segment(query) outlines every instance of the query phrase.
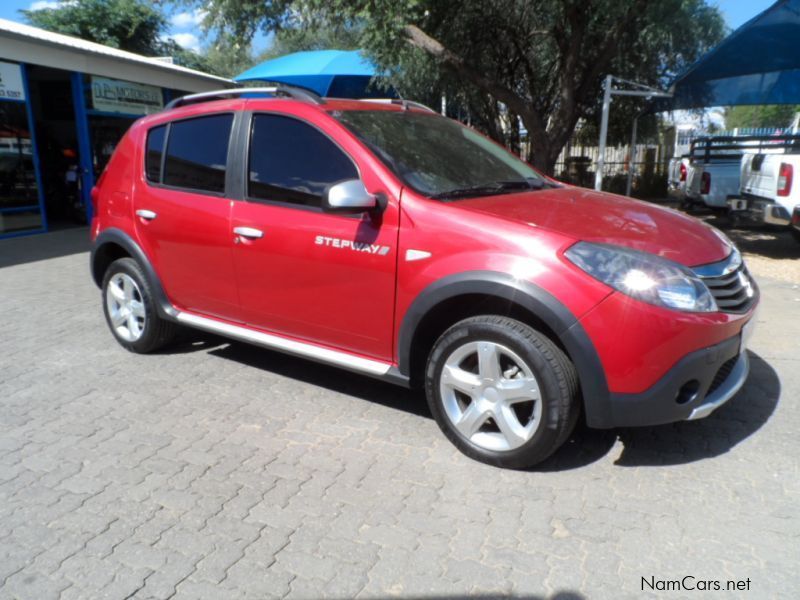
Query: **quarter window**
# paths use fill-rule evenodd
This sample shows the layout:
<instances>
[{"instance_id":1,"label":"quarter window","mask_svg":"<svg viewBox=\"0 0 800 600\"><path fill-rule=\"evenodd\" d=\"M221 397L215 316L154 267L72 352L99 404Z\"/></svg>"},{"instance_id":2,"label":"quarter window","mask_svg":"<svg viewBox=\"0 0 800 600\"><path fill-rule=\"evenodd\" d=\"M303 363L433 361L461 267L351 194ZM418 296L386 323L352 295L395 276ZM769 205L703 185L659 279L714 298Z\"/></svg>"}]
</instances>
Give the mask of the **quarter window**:
<instances>
[{"instance_id":1,"label":"quarter window","mask_svg":"<svg viewBox=\"0 0 800 600\"><path fill-rule=\"evenodd\" d=\"M224 192L226 166L231 126L234 117L230 114L201 117L171 123L167 148L163 183L168 185L200 191L219 193Z\"/></svg>"},{"instance_id":2,"label":"quarter window","mask_svg":"<svg viewBox=\"0 0 800 600\"><path fill-rule=\"evenodd\" d=\"M359 178L358 171L348 156L326 136L311 125L290 117L263 114L254 116L249 157L248 194L251 198L291 203L320 208L322 196L328 186L341 181Z\"/></svg>"},{"instance_id":3,"label":"quarter window","mask_svg":"<svg viewBox=\"0 0 800 600\"><path fill-rule=\"evenodd\" d=\"M166 125L161 125L148 131L147 138L145 164L146 177L149 181L159 183L161 178L161 164L166 131Z\"/></svg>"}]
</instances>

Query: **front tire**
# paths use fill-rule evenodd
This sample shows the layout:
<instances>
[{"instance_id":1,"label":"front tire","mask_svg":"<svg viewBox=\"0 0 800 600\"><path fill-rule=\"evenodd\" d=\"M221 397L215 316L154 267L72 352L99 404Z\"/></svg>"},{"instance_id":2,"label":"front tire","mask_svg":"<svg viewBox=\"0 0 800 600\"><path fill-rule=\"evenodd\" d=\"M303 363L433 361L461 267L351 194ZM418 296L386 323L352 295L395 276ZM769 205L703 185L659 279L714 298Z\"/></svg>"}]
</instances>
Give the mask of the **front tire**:
<instances>
[{"instance_id":1,"label":"front tire","mask_svg":"<svg viewBox=\"0 0 800 600\"><path fill-rule=\"evenodd\" d=\"M432 413L442 431L464 454L476 460L496 466L519 469L532 466L546 459L568 438L577 420L579 410L577 374L570 360L550 339L520 321L505 317L488 315L469 318L455 324L440 337L431 351L426 368L426 395Z\"/></svg>"},{"instance_id":2,"label":"front tire","mask_svg":"<svg viewBox=\"0 0 800 600\"><path fill-rule=\"evenodd\" d=\"M125 257L115 261L107 268L102 284L103 306L107 324L118 343L131 352L140 353L152 352L166 345L174 338L177 328L175 324L160 317L157 310L152 289L141 267L134 259Z\"/></svg>"}]
</instances>

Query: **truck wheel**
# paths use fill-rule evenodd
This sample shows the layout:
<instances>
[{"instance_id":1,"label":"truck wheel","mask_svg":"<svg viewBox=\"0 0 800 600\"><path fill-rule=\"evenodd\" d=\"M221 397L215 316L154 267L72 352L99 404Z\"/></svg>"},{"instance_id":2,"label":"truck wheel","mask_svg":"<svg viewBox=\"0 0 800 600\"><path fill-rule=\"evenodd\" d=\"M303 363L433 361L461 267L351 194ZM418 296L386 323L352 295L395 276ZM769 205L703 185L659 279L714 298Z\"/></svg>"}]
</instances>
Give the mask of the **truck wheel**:
<instances>
[{"instance_id":1,"label":"truck wheel","mask_svg":"<svg viewBox=\"0 0 800 600\"><path fill-rule=\"evenodd\" d=\"M122 258L113 262L106 271L102 284L103 304L106 320L111 331L118 342L129 351L137 353L147 353L157 350L173 339L177 329L175 324L161 318L157 311L152 290L139 264L133 258Z\"/></svg>"},{"instance_id":2,"label":"truck wheel","mask_svg":"<svg viewBox=\"0 0 800 600\"><path fill-rule=\"evenodd\" d=\"M797 242L800 243L800 230L796 229L794 226L790 226L790 230L792 235Z\"/></svg>"},{"instance_id":3,"label":"truck wheel","mask_svg":"<svg viewBox=\"0 0 800 600\"><path fill-rule=\"evenodd\" d=\"M522 322L501 316L488 315L465 319L452 326L436 341L428 359L425 381L427 398L432 414L445 435L467 456L491 465L517 469L529 467L546 459L568 438L576 423L579 411L577 374L570 360L551 340Z\"/></svg>"}]
</instances>

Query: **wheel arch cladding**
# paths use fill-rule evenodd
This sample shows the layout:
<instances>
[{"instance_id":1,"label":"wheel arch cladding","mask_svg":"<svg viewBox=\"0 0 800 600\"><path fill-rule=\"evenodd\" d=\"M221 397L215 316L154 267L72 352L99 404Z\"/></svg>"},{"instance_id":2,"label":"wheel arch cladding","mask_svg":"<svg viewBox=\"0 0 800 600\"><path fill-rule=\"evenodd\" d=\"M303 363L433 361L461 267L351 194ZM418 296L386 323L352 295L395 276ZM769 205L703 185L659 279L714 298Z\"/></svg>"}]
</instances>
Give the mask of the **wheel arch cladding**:
<instances>
[{"instance_id":1,"label":"wheel arch cladding","mask_svg":"<svg viewBox=\"0 0 800 600\"><path fill-rule=\"evenodd\" d=\"M101 286L106 269L113 261L126 256L136 260L143 270L154 293L158 312L164 318L174 320L176 316L176 311L170 302L152 265L142 249L131 236L119 229L109 228L102 231L97 237L92 247L90 261L90 266L93 279L97 285Z\"/></svg>"},{"instance_id":2,"label":"wheel arch cladding","mask_svg":"<svg viewBox=\"0 0 800 600\"><path fill-rule=\"evenodd\" d=\"M529 323L533 327L544 325L544 334L554 336L553 341L561 346L575 366L579 379L587 423L593 427L610 427L610 396L602 364L593 344L575 316L549 292L529 282L521 281L503 273L490 271L474 271L449 276L432 283L422 291L412 303L403 318L400 328L397 345L399 372L408 377L414 377L415 361L419 361L419 353L415 354L415 346L426 328L426 318L436 314L438 309L457 299L473 297L491 298L504 303L510 311L532 315L537 322Z\"/></svg>"}]
</instances>

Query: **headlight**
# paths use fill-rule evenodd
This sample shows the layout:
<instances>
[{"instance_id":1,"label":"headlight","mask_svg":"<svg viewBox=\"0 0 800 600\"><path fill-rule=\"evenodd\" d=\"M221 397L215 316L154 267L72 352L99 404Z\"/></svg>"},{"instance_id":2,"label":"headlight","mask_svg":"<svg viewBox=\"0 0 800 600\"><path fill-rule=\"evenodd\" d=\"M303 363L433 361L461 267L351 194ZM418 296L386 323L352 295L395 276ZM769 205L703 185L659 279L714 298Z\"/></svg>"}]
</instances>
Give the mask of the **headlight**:
<instances>
[{"instance_id":1,"label":"headlight","mask_svg":"<svg viewBox=\"0 0 800 600\"><path fill-rule=\"evenodd\" d=\"M715 302L707 287L697 276L684 266L651 254L611 245L585 242L578 242L565 252L567 258L586 273L619 291L644 302L677 310L692 312L712 312L718 310Z\"/></svg>"}]
</instances>

